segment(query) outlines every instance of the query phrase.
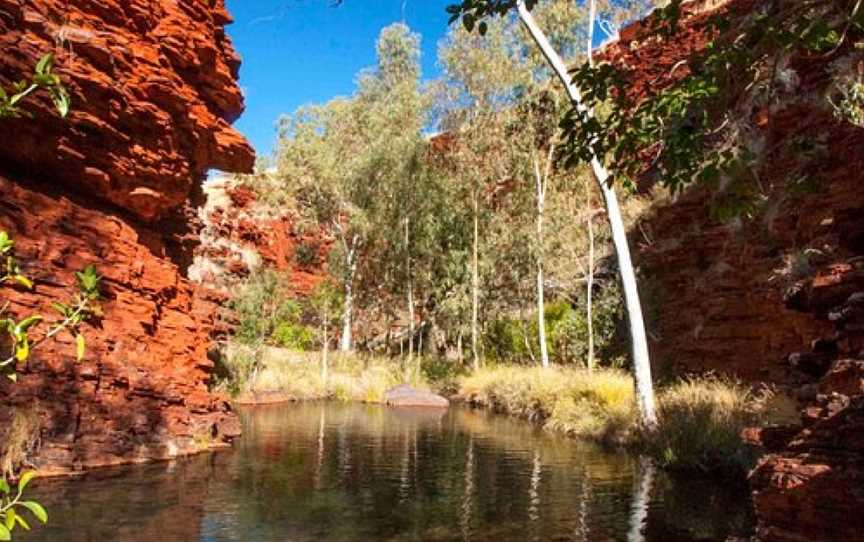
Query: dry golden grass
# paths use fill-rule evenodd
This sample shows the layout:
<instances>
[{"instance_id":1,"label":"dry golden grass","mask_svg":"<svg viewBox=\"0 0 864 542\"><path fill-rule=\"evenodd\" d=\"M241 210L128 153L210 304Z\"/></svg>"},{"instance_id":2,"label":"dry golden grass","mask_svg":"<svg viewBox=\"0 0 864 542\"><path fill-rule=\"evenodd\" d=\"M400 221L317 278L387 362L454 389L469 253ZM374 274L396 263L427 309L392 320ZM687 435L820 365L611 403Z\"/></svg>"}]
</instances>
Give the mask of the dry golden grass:
<instances>
[{"instance_id":1,"label":"dry golden grass","mask_svg":"<svg viewBox=\"0 0 864 542\"><path fill-rule=\"evenodd\" d=\"M769 415L768 409L770 404L765 394L756 394L742 384L732 380L713 377L683 380L661 390L658 396L658 408L659 426L654 432L638 434L637 446L665 466L690 470L711 471L747 471L756 461L756 452L745 444L740 435L745 428L763 424Z\"/></svg>"},{"instance_id":2,"label":"dry golden grass","mask_svg":"<svg viewBox=\"0 0 864 542\"><path fill-rule=\"evenodd\" d=\"M383 403L387 389L406 383L421 389L429 389L417 371L405 371L398 362L387 358L366 357L330 353L328 376L325 383L321 369L321 358L319 353L296 352L271 348L262 356L262 368L250 376L239 391L276 392L284 394L294 401L333 400L348 402Z\"/></svg>"},{"instance_id":3,"label":"dry golden grass","mask_svg":"<svg viewBox=\"0 0 864 542\"><path fill-rule=\"evenodd\" d=\"M787 423L796 417L796 407L788 398L767 390L755 393L745 386L732 380L713 377L680 381L657 391L659 426L649 433L640 429L635 405L632 377L626 372L614 370L599 370L589 374L585 369L500 366L487 368L460 379L458 397L473 404L535 421L549 429L607 444L624 445L637 452L648 454L665 467L707 471L746 471L756 461L755 451L747 446L740 436L744 428L771 423Z\"/></svg>"},{"instance_id":4,"label":"dry golden grass","mask_svg":"<svg viewBox=\"0 0 864 542\"><path fill-rule=\"evenodd\" d=\"M619 370L597 370L590 373L583 369L500 366L481 369L473 374L460 379L458 397L468 402L542 423L545 427L579 437L611 443L620 443L624 441L635 421L633 384L630 376Z\"/></svg>"},{"instance_id":5,"label":"dry golden grass","mask_svg":"<svg viewBox=\"0 0 864 542\"><path fill-rule=\"evenodd\" d=\"M0 478L11 478L21 467L26 465L30 455L38 445L41 428L41 422L36 408L14 408L11 415L11 421L6 431L0 434L0 474Z\"/></svg>"}]
</instances>

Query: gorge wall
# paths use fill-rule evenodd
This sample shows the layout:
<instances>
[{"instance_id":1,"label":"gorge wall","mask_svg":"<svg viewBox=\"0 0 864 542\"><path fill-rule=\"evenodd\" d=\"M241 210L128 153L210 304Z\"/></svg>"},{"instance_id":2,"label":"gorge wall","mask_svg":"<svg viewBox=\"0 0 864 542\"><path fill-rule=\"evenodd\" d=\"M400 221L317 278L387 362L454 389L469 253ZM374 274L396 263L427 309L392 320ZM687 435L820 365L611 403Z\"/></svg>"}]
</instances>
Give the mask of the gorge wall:
<instances>
[{"instance_id":1,"label":"gorge wall","mask_svg":"<svg viewBox=\"0 0 864 542\"><path fill-rule=\"evenodd\" d=\"M779 385L799 401L802 411L800 424L749 432L746 437L769 451L750 476L759 523L758 538L765 541L848 540L860 538L864 523L859 511L864 504L864 345L864 190L864 129L835 114L839 87L861 76L864 57L851 38L825 55L779 54L776 60L777 89L767 100L746 93L733 105L731 122L736 141L755 154L753 180L758 203L751 212L729 220L717 220L713 211L727 187L693 187L653 210L631 233L649 312L654 367L662 376L717 371L751 381ZM626 68L636 97L688 73L693 54L706 44L705 22L719 9L729 13L734 33L737 21L771 9L774 15L801 6L790 0L772 2L742 0L726 2L692 2L684 18L682 31L669 38L646 37L644 24L629 28L605 51L606 59ZM649 170L644 184L653 183ZM816 9L832 8L823 2Z\"/></svg>"},{"instance_id":2,"label":"gorge wall","mask_svg":"<svg viewBox=\"0 0 864 542\"><path fill-rule=\"evenodd\" d=\"M207 181L204 186L205 203L197 213L203 226L200 233L200 243L194 251L194 261L189 271L190 278L215 290L228 293L254 273L266 270L277 272L284 278L291 296L308 296L327 274L327 253L332 242L316 228L300 228L301 221L289 205L264 201L258 194L263 191L272 193L279 190L278 183L265 172L250 176L220 176ZM263 189L255 190L256 183L263 181Z\"/></svg>"},{"instance_id":3,"label":"gorge wall","mask_svg":"<svg viewBox=\"0 0 864 542\"><path fill-rule=\"evenodd\" d=\"M0 0L0 83L5 87L31 73L41 55L54 53L57 70L72 97L68 119L59 119L47 97L38 96L24 104L33 117L4 121L0 137L0 228L11 233L23 271L36 281L33 291L2 289L12 315L51 314L50 302L70 297L75 288L74 272L92 263L102 276L103 316L84 326L88 349L84 361L75 363L72 338L61 334L57 343L45 342L19 372L18 383L0 382L0 427L7 428L22 411L35 412L38 427L31 427L29 461L44 472L62 473L95 466L172 457L231 442L240 428L225 399L207 391L213 365L207 354L220 330L220 294L193 284L184 276L199 240L196 208L202 201L200 186L210 168L239 172L251 171L255 157L249 144L229 125L243 111L243 99L236 82L240 61L224 31L230 19L221 0L68 0Z\"/></svg>"}]
</instances>

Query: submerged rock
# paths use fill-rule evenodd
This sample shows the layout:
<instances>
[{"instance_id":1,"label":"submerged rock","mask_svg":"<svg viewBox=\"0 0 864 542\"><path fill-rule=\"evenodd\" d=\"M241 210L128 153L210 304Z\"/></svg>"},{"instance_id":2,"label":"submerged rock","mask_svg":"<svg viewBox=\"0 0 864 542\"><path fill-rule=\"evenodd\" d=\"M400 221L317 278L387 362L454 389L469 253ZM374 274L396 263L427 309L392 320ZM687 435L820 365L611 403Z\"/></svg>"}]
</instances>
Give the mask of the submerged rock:
<instances>
[{"instance_id":1,"label":"submerged rock","mask_svg":"<svg viewBox=\"0 0 864 542\"><path fill-rule=\"evenodd\" d=\"M385 404L389 406L398 407L449 408L449 402L446 398L431 392L417 390L408 385L401 385L387 391L385 395Z\"/></svg>"}]
</instances>

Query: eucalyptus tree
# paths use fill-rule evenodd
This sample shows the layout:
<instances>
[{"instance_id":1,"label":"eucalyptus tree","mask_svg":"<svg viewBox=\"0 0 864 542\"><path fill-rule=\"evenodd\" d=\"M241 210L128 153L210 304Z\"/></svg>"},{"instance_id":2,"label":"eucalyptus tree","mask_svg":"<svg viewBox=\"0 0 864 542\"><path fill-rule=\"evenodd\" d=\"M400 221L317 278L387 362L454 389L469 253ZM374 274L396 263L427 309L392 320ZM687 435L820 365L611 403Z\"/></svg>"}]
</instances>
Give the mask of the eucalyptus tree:
<instances>
[{"instance_id":1,"label":"eucalyptus tree","mask_svg":"<svg viewBox=\"0 0 864 542\"><path fill-rule=\"evenodd\" d=\"M647 427L656 426L656 410L647 337L635 273L617 195L613 186L611 174L599 155L590 146L584 151L604 199L613 237L630 325L633 364L639 410L642 423ZM447 8L452 15L451 22L461 18L465 30L471 31L476 27L481 35L489 31L489 16L501 15L504 20L514 10L554 74L559 78L571 101L573 108L578 111L583 122L596 122L593 110L584 104L580 90L571 77L564 60L537 23L530 9L539 4L538 0L464 0L460 3Z\"/></svg>"},{"instance_id":2,"label":"eucalyptus tree","mask_svg":"<svg viewBox=\"0 0 864 542\"><path fill-rule=\"evenodd\" d=\"M471 320L470 329L472 362L475 369L480 365L479 337L481 289L480 262L482 228L490 217L489 198L497 182L506 178L507 172L498 156L501 142L506 141L501 130L502 124L495 114L512 103L515 88L527 81L524 71L509 53L518 44L503 22L492 27L487 40L481 39L462 29L455 28L439 48L439 60L443 69L443 79L439 88L438 118L440 126L448 132L455 142L450 151L451 170L471 218L471 245L470 274Z\"/></svg>"},{"instance_id":3,"label":"eucalyptus tree","mask_svg":"<svg viewBox=\"0 0 864 542\"><path fill-rule=\"evenodd\" d=\"M375 67L360 74L357 93L350 98L336 99L324 105L302 108L292 116L282 120L278 154L278 176L294 192L305 218L326 229L336 241L331 270L341 280L343 309L340 349L347 352L353 349L353 324L358 276L365 264L364 252L378 241L382 217L395 199L394 187L406 172L409 157L419 143L425 112L419 85L419 37L402 24L398 23L382 29L377 45L378 62Z\"/></svg>"},{"instance_id":4,"label":"eucalyptus tree","mask_svg":"<svg viewBox=\"0 0 864 542\"><path fill-rule=\"evenodd\" d=\"M473 150L493 159L488 168L479 167L478 160L463 163L463 170L474 176L466 183L476 188L470 199L476 217L484 216L478 203L485 201L473 196L481 192L513 192L507 213L511 229L529 227L534 232L524 244L505 243L517 232L498 231L499 242L489 239L487 245L500 245L492 255L497 261L496 271L483 284L490 295L496 281L506 281L519 292L528 275L516 266L526 250L532 254L535 269L529 281L534 284L540 361L546 367L549 363L545 323L543 258L545 254L545 202L555 170L552 166L556 147L557 117L542 112L532 100L535 94L554 94L547 90L551 74L542 56L533 49L530 36L521 29L515 19L484 20L483 36L473 35L467 27L455 27L439 52L449 101L443 127L456 133L471 134L459 138L468 140L461 152L468 154ZM538 8L538 17L548 25L553 42L570 57L580 54L585 18L584 10L572 2L544 2ZM477 257L481 252L482 236L477 233L472 268L473 315L478 313L480 268ZM529 183L533 188L533 204L528 207L523 188ZM485 179L485 188L481 188L481 172L494 172L494 177ZM472 317L472 338L477 336L477 319ZM511 137L515 133L522 134L520 138ZM524 219L531 215L530 225ZM509 253L500 250L509 247Z\"/></svg>"}]
</instances>

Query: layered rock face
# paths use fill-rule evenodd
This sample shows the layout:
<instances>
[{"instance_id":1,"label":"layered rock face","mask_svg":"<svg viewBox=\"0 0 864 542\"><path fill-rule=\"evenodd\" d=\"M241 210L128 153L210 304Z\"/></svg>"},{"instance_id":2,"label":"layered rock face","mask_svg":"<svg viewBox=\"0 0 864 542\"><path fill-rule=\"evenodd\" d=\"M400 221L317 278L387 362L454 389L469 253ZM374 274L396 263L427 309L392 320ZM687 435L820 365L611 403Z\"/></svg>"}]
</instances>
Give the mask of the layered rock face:
<instances>
[{"instance_id":1,"label":"layered rock face","mask_svg":"<svg viewBox=\"0 0 864 542\"><path fill-rule=\"evenodd\" d=\"M860 513L864 500L864 365L864 258L858 256L841 265L836 264L819 271L815 277L802 281L789 290L786 301L791 307L808 312L833 323L834 331L816 340L808 351L794 353L790 358L796 366L819 380L801 389L802 396L808 400L802 416L802 427L784 429L785 437L773 442L762 442L772 453L764 457L750 476L760 523L759 538L766 541L795 541L804 539L851 540L859 538L864 530L864 518Z\"/></svg>"},{"instance_id":2,"label":"layered rock face","mask_svg":"<svg viewBox=\"0 0 864 542\"><path fill-rule=\"evenodd\" d=\"M228 125L242 113L243 99L236 82L240 61L223 29L230 19L221 0L209 1L128 0L118 1L0 0L0 40L4 53L0 68L0 78L5 84L31 72L36 61L45 53L55 53L59 72L72 95L72 113L67 121L57 119L46 99L29 107L35 118L5 122L0 159L24 171L97 197L146 220L159 219L185 202L207 168L229 171L249 171L255 159L248 143Z\"/></svg>"},{"instance_id":3,"label":"layered rock face","mask_svg":"<svg viewBox=\"0 0 864 542\"><path fill-rule=\"evenodd\" d=\"M60 334L59 341L42 344L19 373L18 383L0 383L0 427L10 428L10 420L24 411L36 411L38 421L29 460L45 472L66 472L88 467L177 456L228 443L240 430L225 400L207 391L213 365L207 354L219 329L220 295L192 284L185 276L197 238L194 205L208 168L247 172L255 161L251 147L229 124L243 111L243 100L236 82L239 60L224 30L230 19L221 0L41 1L0 0L0 38L4 52L0 65L0 83L5 87L29 73L42 54L54 52L58 72L72 97L71 113L66 121L58 118L44 95L25 103L33 118L0 121L0 227L15 239L17 258L36 284L32 292L4 288L2 296L15 316L37 313L51 317L50 302L67 299L74 291L74 272L92 263L103 277L103 316L84 326L88 354L76 364L71 337Z\"/></svg>"},{"instance_id":4,"label":"layered rock face","mask_svg":"<svg viewBox=\"0 0 864 542\"><path fill-rule=\"evenodd\" d=\"M764 182L763 209L755 219L716 220L713 216L724 189L690 188L670 202L658 206L630 235L643 281L640 285L647 308L655 370L662 375L719 371L753 381L795 382L800 379L787 368L787 353L801 349L827 328L817 319L785 307L782 290L799 270L794 268L808 248L820 248L837 227L823 224L836 213L843 214L861 201L838 162L830 163L820 172L820 192L795 198L788 188L803 172L793 170L802 160L792 155L795 142L812 136L822 141L824 126L838 126L826 110L812 111L812 103L823 103L824 75L809 73L806 80L796 78L797 87L779 97L784 105L767 110L748 103L732 113L742 138L751 139L759 149L768 149L760 158L760 170L756 172ZM609 61L628 69L634 100L688 74L691 55L702 50L708 41L704 25L719 11L740 15L753 14L760 2L741 0L730 2L692 2L679 32L669 39L645 38L645 22L622 31L621 39L603 52ZM825 150L843 152L842 141L851 130L836 134ZM646 188L659 181L649 169L641 183Z\"/></svg>"},{"instance_id":5,"label":"layered rock face","mask_svg":"<svg viewBox=\"0 0 864 542\"><path fill-rule=\"evenodd\" d=\"M864 130L838 115L826 96L837 101L837 89L860 71L864 57L849 41L827 55L777 56L777 87L768 101L743 93L732 107L730 124L738 140L755 155L753 175L758 203L748 214L729 220L717 220L713 211L728 189L723 185L709 189L694 187L657 207L630 233L643 280L640 285L650 311L647 319L652 329L655 369L662 374L715 371L783 386L802 403L801 426L769 428L748 435L770 451L751 475L760 539L768 541L843 540L860 539L864 521L859 511L864 505L864 319L864 156ZM718 2L692 3L681 32L669 39L642 38L638 26L630 29L604 53L612 62L629 67L635 97L688 73L688 56L706 43L701 26ZM767 3L741 0L720 3L734 18L752 16ZM796 2L772 2L775 10L796 8ZM648 170L643 187L656 181Z\"/></svg>"},{"instance_id":6,"label":"layered rock face","mask_svg":"<svg viewBox=\"0 0 864 542\"><path fill-rule=\"evenodd\" d=\"M299 220L282 206L261 201L249 184L256 180L265 184L267 190L279 190L274 181L263 174L258 177L217 177L204 184L205 203L198 212L203 228L200 235L201 242L195 251L194 262L190 269L190 278L215 290L227 293L251 274L263 269L273 270L288 277L288 284L294 296L308 296L326 275L327 254L332 242L316 231L303 231L298 226Z\"/></svg>"}]
</instances>

